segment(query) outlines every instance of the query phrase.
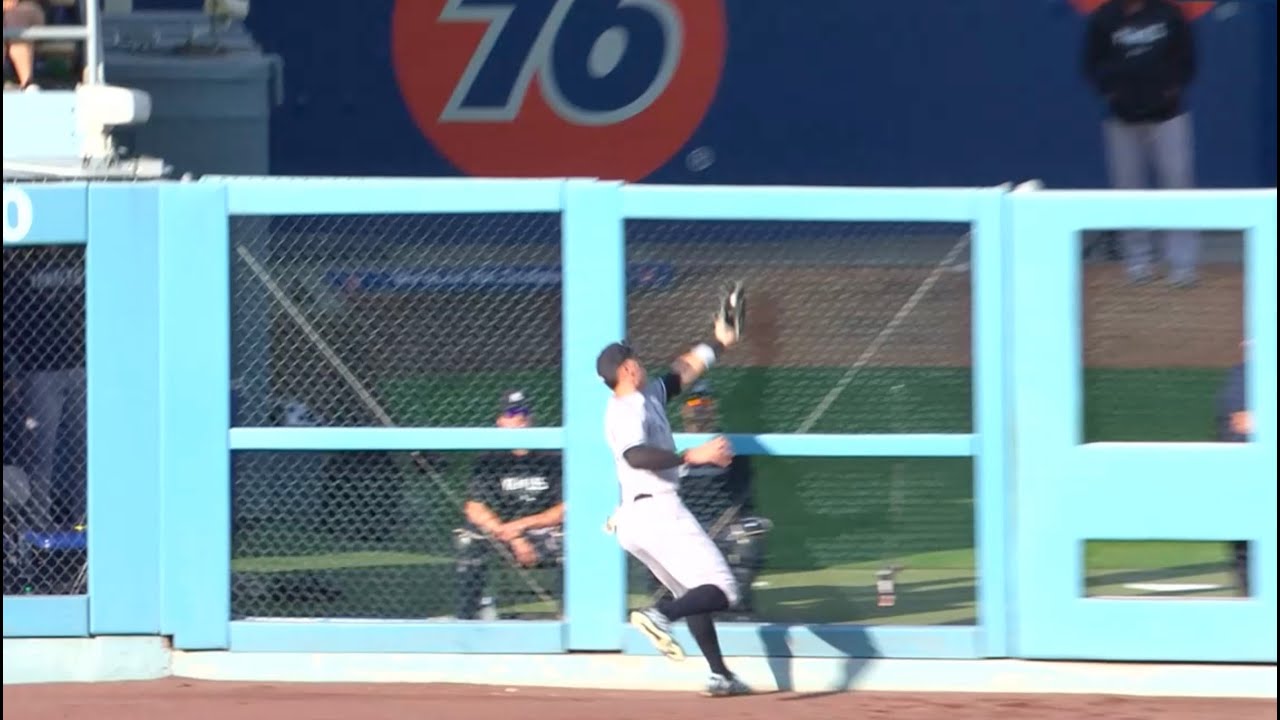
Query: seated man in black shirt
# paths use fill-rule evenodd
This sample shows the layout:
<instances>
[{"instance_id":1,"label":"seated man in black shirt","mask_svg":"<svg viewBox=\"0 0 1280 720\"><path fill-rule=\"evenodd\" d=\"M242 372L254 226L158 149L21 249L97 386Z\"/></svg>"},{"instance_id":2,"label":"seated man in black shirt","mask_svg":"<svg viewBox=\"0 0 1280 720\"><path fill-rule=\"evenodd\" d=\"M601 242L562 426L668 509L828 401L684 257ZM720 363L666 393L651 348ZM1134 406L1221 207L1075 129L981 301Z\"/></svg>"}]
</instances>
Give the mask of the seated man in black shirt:
<instances>
[{"instance_id":1,"label":"seated man in black shirt","mask_svg":"<svg viewBox=\"0 0 1280 720\"><path fill-rule=\"evenodd\" d=\"M28 530L43 532L66 530L86 522L86 454L85 297L83 253L74 248L32 247L6 250L3 277L3 347L6 404L21 402L22 428L6 437L5 464L23 468L28 481L29 499L22 510Z\"/></svg>"},{"instance_id":2,"label":"seated man in black shirt","mask_svg":"<svg viewBox=\"0 0 1280 720\"><path fill-rule=\"evenodd\" d=\"M466 523L458 532L458 619L475 619L484 598L489 563L498 551L497 546L505 546L514 561L525 567L548 567L560 563L562 558L562 525L564 513L560 453L514 450L486 453L476 459L464 508ZM531 425L531 410L523 391L511 391L503 395L497 425L504 428L522 428Z\"/></svg>"},{"instance_id":3,"label":"seated man in black shirt","mask_svg":"<svg viewBox=\"0 0 1280 720\"><path fill-rule=\"evenodd\" d=\"M753 496L753 470L750 457L736 454L729 466L705 465L687 465L680 468L681 483L679 492L683 501L723 552L738 585L740 598L733 610L744 615L754 613L752 584L763 566L766 534L772 528L769 520L757 516ZM720 429L716 401L708 381L700 380L690 388L681 407L682 430L689 433L718 433Z\"/></svg>"}]
</instances>

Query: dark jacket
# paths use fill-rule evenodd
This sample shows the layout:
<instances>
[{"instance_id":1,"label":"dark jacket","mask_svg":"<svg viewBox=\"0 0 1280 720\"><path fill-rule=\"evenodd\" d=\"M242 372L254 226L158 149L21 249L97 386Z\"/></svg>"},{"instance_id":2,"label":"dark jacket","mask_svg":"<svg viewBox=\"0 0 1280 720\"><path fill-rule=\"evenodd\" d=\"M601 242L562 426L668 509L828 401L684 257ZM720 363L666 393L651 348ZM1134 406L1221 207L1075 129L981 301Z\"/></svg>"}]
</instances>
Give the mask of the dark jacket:
<instances>
[{"instance_id":1,"label":"dark jacket","mask_svg":"<svg viewBox=\"0 0 1280 720\"><path fill-rule=\"evenodd\" d=\"M734 457L730 465L724 468L713 465L682 466L679 493L686 506L705 528L721 520L721 515L730 508L737 506L739 517L754 515L755 511L753 496L753 468L749 456L739 455Z\"/></svg>"},{"instance_id":2,"label":"dark jacket","mask_svg":"<svg viewBox=\"0 0 1280 720\"><path fill-rule=\"evenodd\" d=\"M1182 94L1195 74L1195 50L1190 26L1179 8L1166 0L1148 0L1136 14L1126 14L1126 0L1110 0L1089 16L1083 56L1083 68L1086 76L1101 95L1108 100L1111 115L1124 122L1162 122L1183 113Z\"/></svg>"},{"instance_id":3,"label":"dark jacket","mask_svg":"<svg viewBox=\"0 0 1280 720\"><path fill-rule=\"evenodd\" d=\"M1247 407L1247 403L1245 387L1245 365L1238 364L1227 372L1216 399L1216 415L1215 420L1217 439L1223 442L1247 442L1248 438L1244 435L1234 432L1231 427L1231 417L1234 413L1245 411Z\"/></svg>"}]
</instances>

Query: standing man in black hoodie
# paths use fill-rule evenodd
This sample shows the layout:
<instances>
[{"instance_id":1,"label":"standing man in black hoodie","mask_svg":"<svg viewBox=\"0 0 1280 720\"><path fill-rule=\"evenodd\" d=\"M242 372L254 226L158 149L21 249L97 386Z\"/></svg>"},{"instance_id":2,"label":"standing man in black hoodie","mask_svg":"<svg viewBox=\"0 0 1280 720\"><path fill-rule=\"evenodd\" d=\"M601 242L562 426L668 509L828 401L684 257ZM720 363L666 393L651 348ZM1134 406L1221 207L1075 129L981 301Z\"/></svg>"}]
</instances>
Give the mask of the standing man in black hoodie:
<instances>
[{"instance_id":1,"label":"standing man in black hoodie","mask_svg":"<svg viewBox=\"0 0 1280 720\"><path fill-rule=\"evenodd\" d=\"M1103 125L1111 183L1117 188L1133 189L1148 187L1147 172L1154 167L1158 187L1169 189L1190 188L1194 185L1192 124L1184 104L1184 92L1195 74L1195 50L1190 26L1178 6L1168 0L1108 0L1089 16L1082 67L1088 79L1108 104L1109 116ZM1196 283L1200 239L1191 231L1165 232L1163 260L1168 264L1168 280L1176 286L1187 287ZM1154 279L1155 252L1148 232L1130 231L1122 234L1129 280L1141 285Z\"/></svg>"}]
</instances>

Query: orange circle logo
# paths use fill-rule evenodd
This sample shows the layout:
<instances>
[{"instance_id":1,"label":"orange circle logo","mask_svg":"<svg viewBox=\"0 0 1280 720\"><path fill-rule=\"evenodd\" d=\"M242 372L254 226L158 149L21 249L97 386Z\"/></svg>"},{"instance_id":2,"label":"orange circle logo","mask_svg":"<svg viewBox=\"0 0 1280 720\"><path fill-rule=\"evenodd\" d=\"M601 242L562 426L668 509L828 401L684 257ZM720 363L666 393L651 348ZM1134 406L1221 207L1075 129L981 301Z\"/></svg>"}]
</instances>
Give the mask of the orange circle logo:
<instances>
[{"instance_id":1,"label":"orange circle logo","mask_svg":"<svg viewBox=\"0 0 1280 720\"><path fill-rule=\"evenodd\" d=\"M1180 8L1188 21L1195 21L1212 10L1217 3L1212 0L1173 0ZM1081 13L1086 15L1091 13L1108 0L1070 0L1071 4Z\"/></svg>"},{"instance_id":2,"label":"orange circle logo","mask_svg":"<svg viewBox=\"0 0 1280 720\"><path fill-rule=\"evenodd\" d=\"M669 160L698 128L714 96L724 63L727 30L721 0L397 0L392 19L392 60L401 95L415 123L443 156L464 173L481 176L582 176L639 181Z\"/></svg>"}]
</instances>

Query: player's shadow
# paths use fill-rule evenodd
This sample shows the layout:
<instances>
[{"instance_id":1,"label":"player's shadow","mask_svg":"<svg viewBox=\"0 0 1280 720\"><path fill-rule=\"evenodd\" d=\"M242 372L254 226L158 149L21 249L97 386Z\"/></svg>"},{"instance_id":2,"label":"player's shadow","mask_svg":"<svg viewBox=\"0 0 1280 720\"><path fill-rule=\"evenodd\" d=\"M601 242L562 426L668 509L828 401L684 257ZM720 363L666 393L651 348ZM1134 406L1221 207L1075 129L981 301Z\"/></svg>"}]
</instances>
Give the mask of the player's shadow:
<instances>
[{"instance_id":1,"label":"player's shadow","mask_svg":"<svg viewBox=\"0 0 1280 720\"><path fill-rule=\"evenodd\" d=\"M812 635L836 650L841 661L840 673L835 682L825 691L800 693L782 699L789 700L808 699L842 693L852 689L857 679L873 659L883 656L862 627L854 625L830 626L777 623L768 623L760 626L759 633L766 652L769 667L779 691L795 692L795 679L793 673L793 664L796 659L787 635L794 629L806 629ZM813 656L802 654L800 658Z\"/></svg>"},{"instance_id":2,"label":"player's shadow","mask_svg":"<svg viewBox=\"0 0 1280 720\"><path fill-rule=\"evenodd\" d=\"M861 622L881 624L892 618L921 613L940 613L947 617L933 619L930 624L973 624L976 587L972 580L953 580L938 579L897 583L899 598L894 606L887 608L876 607L877 599L874 588L825 585L809 585L761 589L756 596L760 605L769 607L769 617L774 623L817 624L838 617L844 622ZM855 612L856 608L875 607L874 612Z\"/></svg>"}]
</instances>

